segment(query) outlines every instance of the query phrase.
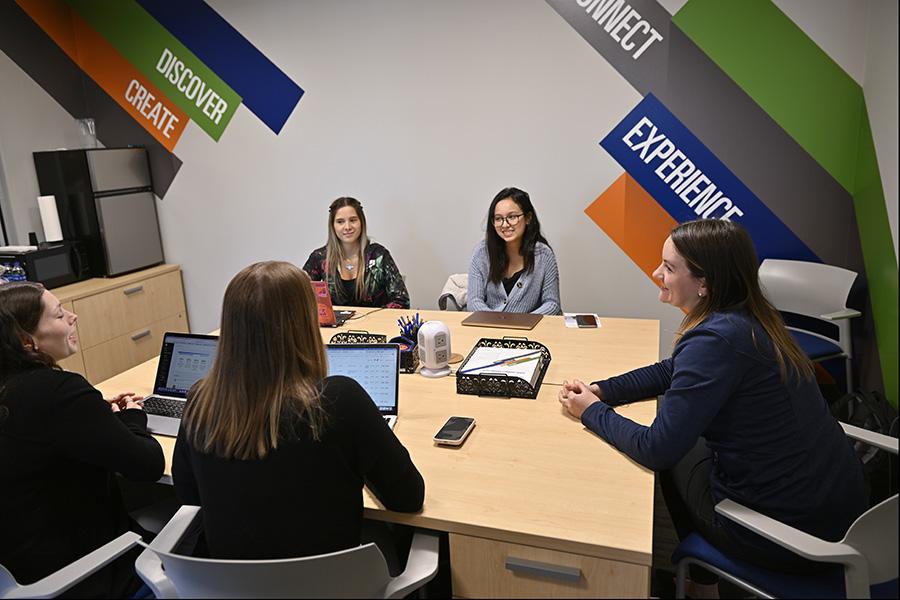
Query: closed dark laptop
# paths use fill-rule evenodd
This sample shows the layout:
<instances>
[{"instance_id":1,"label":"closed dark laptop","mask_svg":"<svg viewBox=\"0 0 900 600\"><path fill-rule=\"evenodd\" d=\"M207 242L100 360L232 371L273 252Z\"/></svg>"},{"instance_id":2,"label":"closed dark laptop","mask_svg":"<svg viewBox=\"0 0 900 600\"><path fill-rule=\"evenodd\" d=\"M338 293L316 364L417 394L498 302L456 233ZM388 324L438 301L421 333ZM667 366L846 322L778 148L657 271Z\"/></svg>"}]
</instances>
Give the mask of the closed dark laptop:
<instances>
[{"instance_id":1,"label":"closed dark laptop","mask_svg":"<svg viewBox=\"0 0 900 600\"><path fill-rule=\"evenodd\" d=\"M476 311L460 323L463 325L485 327L530 330L534 328L538 322L542 319L543 315L539 314L525 313L514 313L490 311Z\"/></svg>"}]
</instances>

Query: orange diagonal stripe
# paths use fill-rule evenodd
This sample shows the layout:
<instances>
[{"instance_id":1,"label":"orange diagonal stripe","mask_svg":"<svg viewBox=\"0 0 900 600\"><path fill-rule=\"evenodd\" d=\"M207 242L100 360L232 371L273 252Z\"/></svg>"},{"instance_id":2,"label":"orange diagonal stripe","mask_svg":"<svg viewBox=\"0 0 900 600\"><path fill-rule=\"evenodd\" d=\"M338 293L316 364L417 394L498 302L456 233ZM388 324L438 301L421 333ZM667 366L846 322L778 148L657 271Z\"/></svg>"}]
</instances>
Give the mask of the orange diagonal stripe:
<instances>
[{"instance_id":1,"label":"orange diagonal stripe","mask_svg":"<svg viewBox=\"0 0 900 600\"><path fill-rule=\"evenodd\" d=\"M172 152L188 121L188 117L139 71L80 17L62 0L15 0L23 9L79 67L167 149Z\"/></svg>"}]
</instances>

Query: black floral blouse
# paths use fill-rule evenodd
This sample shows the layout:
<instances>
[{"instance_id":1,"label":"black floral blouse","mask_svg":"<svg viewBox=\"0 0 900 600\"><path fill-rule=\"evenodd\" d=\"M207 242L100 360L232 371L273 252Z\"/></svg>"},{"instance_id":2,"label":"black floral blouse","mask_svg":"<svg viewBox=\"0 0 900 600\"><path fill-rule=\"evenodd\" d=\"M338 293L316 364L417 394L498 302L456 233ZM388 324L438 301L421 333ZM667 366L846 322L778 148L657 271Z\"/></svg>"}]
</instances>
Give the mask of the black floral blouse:
<instances>
[{"instance_id":1,"label":"black floral blouse","mask_svg":"<svg viewBox=\"0 0 900 600\"><path fill-rule=\"evenodd\" d=\"M378 243L369 243L365 252L365 286L364 297L360 299L353 299L345 296L343 288L335 283L328 275L326 260L326 248L322 247L313 251L303 267L313 281L327 281L329 292L335 304L339 304L368 307L397 308L409 309L410 305L408 292L399 270L387 249Z\"/></svg>"}]
</instances>

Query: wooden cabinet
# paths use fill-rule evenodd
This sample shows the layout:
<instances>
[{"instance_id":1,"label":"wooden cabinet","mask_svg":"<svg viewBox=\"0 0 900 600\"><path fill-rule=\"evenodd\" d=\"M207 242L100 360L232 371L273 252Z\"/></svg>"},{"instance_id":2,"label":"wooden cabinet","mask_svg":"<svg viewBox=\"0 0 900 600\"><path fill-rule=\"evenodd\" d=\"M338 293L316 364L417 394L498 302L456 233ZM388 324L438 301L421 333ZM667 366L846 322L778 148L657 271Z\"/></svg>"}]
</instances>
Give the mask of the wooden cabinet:
<instances>
[{"instance_id":1,"label":"wooden cabinet","mask_svg":"<svg viewBox=\"0 0 900 600\"><path fill-rule=\"evenodd\" d=\"M67 308L78 316L76 323L79 352L61 363L64 368L81 373L91 384L96 384L159 354L165 331L189 331L180 269L178 265L163 265L115 278L89 280L51 290Z\"/></svg>"},{"instance_id":2,"label":"wooden cabinet","mask_svg":"<svg viewBox=\"0 0 900 600\"><path fill-rule=\"evenodd\" d=\"M648 596L649 567L640 565L463 535L450 534L453 596L464 598L632 598Z\"/></svg>"}]
</instances>

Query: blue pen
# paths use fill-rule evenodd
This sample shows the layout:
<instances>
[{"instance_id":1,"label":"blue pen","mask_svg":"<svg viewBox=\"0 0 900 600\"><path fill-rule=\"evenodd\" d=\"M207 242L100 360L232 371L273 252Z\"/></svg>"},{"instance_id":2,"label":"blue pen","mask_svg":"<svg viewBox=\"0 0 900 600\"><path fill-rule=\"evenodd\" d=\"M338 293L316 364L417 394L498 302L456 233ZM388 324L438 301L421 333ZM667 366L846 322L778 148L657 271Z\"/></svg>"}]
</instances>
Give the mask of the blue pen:
<instances>
[{"instance_id":1,"label":"blue pen","mask_svg":"<svg viewBox=\"0 0 900 600\"><path fill-rule=\"evenodd\" d=\"M540 354L541 350L536 350L517 356L498 360L486 365L471 368L460 371L458 371L458 374L465 374L470 372L484 369L517 361L530 357L536 354Z\"/></svg>"}]
</instances>

